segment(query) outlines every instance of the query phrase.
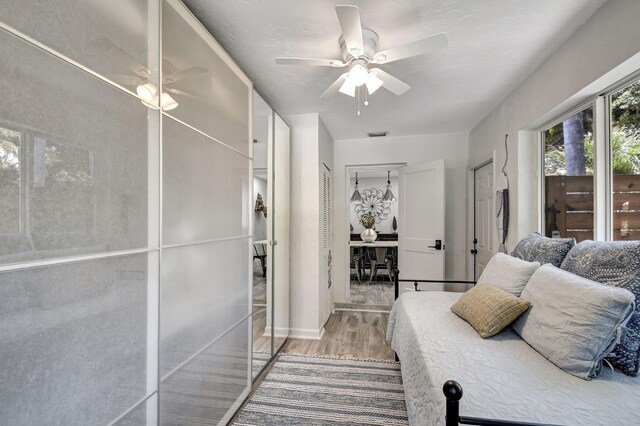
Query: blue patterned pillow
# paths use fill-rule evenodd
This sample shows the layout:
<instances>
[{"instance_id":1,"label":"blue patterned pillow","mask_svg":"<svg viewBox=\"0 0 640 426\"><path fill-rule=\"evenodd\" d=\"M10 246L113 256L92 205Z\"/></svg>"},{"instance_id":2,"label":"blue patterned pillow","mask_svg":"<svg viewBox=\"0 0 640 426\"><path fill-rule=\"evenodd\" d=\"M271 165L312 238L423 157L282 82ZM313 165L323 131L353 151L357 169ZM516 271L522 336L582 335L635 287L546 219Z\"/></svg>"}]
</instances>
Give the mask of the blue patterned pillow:
<instances>
[{"instance_id":1,"label":"blue patterned pillow","mask_svg":"<svg viewBox=\"0 0 640 426\"><path fill-rule=\"evenodd\" d=\"M567 255L561 266L564 270L603 284L627 289L634 294L636 302L635 311L627 324L627 332L608 359L614 367L618 368L626 374L632 376L637 376L640 370L640 241L629 241L597 242L588 240L577 244Z\"/></svg>"},{"instance_id":2,"label":"blue patterned pillow","mask_svg":"<svg viewBox=\"0 0 640 426\"><path fill-rule=\"evenodd\" d=\"M559 268L567 253L576 245L575 238L549 238L537 233L532 233L523 238L516 246L511 255L526 261L533 262L539 262L541 265L549 263Z\"/></svg>"}]
</instances>

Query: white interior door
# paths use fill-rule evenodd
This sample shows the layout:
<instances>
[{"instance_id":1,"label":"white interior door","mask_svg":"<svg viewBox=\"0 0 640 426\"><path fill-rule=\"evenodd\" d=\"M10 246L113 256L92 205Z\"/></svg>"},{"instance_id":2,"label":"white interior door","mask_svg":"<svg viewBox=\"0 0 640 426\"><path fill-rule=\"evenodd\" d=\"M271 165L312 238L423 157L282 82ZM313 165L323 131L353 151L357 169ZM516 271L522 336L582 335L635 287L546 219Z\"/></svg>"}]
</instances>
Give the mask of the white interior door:
<instances>
[{"instance_id":1,"label":"white interior door","mask_svg":"<svg viewBox=\"0 0 640 426\"><path fill-rule=\"evenodd\" d=\"M444 251L445 247L445 190L444 159L429 162L416 164L405 167L402 179L402 190L399 195L399 214L402 219L398 226L399 236L399 252L398 267L401 279L444 279L445 261ZM439 284L420 284L420 290L442 290L444 286ZM408 283L400 283L400 295L409 288L414 289L413 285Z\"/></svg>"},{"instance_id":2,"label":"white interior door","mask_svg":"<svg viewBox=\"0 0 640 426\"><path fill-rule=\"evenodd\" d=\"M491 162L481 167L474 170L474 224L475 262L474 271L476 280L480 275L493 254L494 246L493 229L494 223L494 201L493 178L493 163Z\"/></svg>"}]
</instances>

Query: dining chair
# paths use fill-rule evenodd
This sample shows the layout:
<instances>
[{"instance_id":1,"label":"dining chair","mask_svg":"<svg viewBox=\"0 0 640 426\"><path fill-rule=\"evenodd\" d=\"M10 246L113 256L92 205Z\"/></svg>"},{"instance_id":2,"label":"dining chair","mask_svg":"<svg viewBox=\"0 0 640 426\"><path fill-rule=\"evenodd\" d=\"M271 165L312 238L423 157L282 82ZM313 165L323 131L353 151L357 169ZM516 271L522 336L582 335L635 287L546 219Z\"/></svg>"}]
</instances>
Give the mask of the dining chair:
<instances>
[{"instance_id":1,"label":"dining chair","mask_svg":"<svg viewBox=\"0 0 640 426\"><path fill-rule=\"evenodd\" d=\"M392 282L391 270L393 265L393 259L388 256L388 247L376 247L374 252L376 256L371 260L369 283L370 285L375 275L376 283L378 278L377 273L379 269L386 269L388 277L390 282Z\"/></svg>"},{"instance_id":2,"label":"dining chair","mask_svg":"<svg viewBox=\"0 0 640 426\"><path fill-rule=\"evenodd\" d=\"M355 273L359 284L363 283L362 282L362 278L361 274L362 270L362 256L360 250L356 250L356 247L350 247L350 268L355 269Z\"/></svg>"},{"instance_id":3,"label":"dining chair","mask_svg":"<svg viewBox=\"0 0 640 426\"><path fill-rule=\"evenodd\" d=\"M266 244L258 243L253 244L254 251L253 262L257 259L260 261L261 267L263 273L263 277L266 277L266 268L267 270L266 261L267 256L266 249Z\"/></svg>"}]
</instances>

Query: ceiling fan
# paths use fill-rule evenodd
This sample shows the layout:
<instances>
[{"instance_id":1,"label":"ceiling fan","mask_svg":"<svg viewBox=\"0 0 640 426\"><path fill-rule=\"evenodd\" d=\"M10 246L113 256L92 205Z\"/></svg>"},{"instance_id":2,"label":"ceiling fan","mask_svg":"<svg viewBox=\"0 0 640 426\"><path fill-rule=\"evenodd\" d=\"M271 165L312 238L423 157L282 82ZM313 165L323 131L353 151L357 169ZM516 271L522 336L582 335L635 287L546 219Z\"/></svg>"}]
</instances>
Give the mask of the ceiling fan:
<instances>
[{"instance_id":1,"label":"ceiling fan","mask_svg":"<svg viewBox=\"0 0 640 426\"><path fill-rule=\"evenodd\" d=\"M150 70L134 57L105 37L101 37L89 42L89 45L104 57L109 57L113 66L119 70L125 70L129 73L112 73L108 75L113 81L126 87L134 86L138 95L146 101L154 105L160 105L163 110L168 111L175 108L179 105L168 92L179 95L199 98L195 95L191 95L183 91L169 87L174 83L201 75L209 71L205 67L197 66L179 70L167 59L163 57L163 83L165 92L159 93L158 87L148 80L152 74Z\"/></svg>"},{"instance_id":2,"label":"ceiling fan","mask_svg":"<svg viewBox=\"0 0 640 426\"><path fill-rule=\"evenodd\" d=\"M438 34L404 45L381 51L376 51L378 36L373 30L362 28L359 7L351 5L336 5L336 11L343 35L338 39L342 54L342 60L287 57L276 57L276 64L323 66L340 68L349 67L349 71L344 73L322 94L320 98L339 92L355 98L357 87L366 85L367 93L372 94L382 86L396 95L401 95L410 89L410 86L377 67L368 68L372 65L380 65L427 53L447 47L447 36L443 33Z\"/></svg>"}]
</instances>

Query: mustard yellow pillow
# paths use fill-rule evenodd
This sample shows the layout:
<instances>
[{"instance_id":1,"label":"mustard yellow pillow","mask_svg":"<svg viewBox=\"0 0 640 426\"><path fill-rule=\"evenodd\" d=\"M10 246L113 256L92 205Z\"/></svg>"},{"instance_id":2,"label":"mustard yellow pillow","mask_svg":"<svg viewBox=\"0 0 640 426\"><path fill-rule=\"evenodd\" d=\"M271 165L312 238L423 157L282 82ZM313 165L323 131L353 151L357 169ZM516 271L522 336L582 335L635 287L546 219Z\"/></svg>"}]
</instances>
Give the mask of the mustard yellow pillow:
<instances>
[{"instance_id":1,"label":"mustard yellow pillow","mask_svg":"<svg viewBox=\"0 0 640 426\"><path fill-rule=\"evenodd\" d=\"M530 302L521 299L497 287L487 284L480 284L475 286L462 295L458 301L451 308L452 312L464 319L484 338L494 336L516 319L529 308Z\"/></svg>"}]
</instances>

